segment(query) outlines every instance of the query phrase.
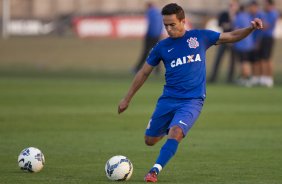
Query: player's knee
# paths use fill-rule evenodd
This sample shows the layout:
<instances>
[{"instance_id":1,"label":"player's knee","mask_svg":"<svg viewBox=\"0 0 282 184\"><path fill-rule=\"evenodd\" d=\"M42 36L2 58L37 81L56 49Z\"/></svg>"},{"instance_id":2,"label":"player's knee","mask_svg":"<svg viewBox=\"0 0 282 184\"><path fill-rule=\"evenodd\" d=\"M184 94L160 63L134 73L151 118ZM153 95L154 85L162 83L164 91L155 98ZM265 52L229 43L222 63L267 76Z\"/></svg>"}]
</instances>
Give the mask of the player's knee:
<instances>
[{"instance_id":1,"label":"player's knee","mask_svg":"<svg viewBox=\"0 0 282 184\"><path fill-rule=\"evenodd\" d=\"M151 146L155 145L158 141L159 139L152 137L145 136L145 143L147 146Z\"/></svg>"},{"instance_id":2,"label":"player's knee","mask_svg":"<svg viewBox=\"0 0 282 184\"><path fill-rule=\"evenodd\" d=\"M183 138L184 136L183 130L178 126L176 126L172 127L169 131L169 139L175 139L180 142Z\"/></svg>"},{"instance_id":3,"label":"player's knee","mask_svg":"<svg viewBox=\"0 0 282 184\"><path fill-rule=\"evenodd\" d=\"M157 143L150 140L145 139L145 144L148 146L152 146L156 144Z\"/></svg>"}]
</instances>

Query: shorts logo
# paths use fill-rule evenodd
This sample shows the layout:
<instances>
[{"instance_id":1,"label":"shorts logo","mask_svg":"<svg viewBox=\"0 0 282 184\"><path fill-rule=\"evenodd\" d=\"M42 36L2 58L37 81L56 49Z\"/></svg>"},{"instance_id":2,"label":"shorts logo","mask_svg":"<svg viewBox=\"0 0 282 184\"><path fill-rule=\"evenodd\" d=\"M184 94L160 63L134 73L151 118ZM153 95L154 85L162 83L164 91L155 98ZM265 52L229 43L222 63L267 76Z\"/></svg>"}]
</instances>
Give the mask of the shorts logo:
<instances>
[{"instance_id":1,"label":"shorts logo","mask_svg":"<svg viewBox=\"0 0 282 184\"><path fill-rule=\"evenodd\" d=\"M198 42L196 37L191 37L188 39L187 40L189 47L190 48L197 49L195 48L199 47L199 42Z\"/></svg>"},{"instance_id":2,"label":"shorts logo","mask_svg":"<svg viewBox=\"0 0 282 184\"><path fill-rule=\"evenodd\" d=\"M152 119L149 120L149 121L146 129L150 129Z\"/></svg>"},{"instance_id":3,"label":"shorts logo","mask_svg":"<svg viewBox=\"0 0 282 184\"><path fill-rule=\"evenodd\" d=\"M184 125L187 126L189 126L181 120L180 119L179 123Z\"/></svg>"}]
</instances>

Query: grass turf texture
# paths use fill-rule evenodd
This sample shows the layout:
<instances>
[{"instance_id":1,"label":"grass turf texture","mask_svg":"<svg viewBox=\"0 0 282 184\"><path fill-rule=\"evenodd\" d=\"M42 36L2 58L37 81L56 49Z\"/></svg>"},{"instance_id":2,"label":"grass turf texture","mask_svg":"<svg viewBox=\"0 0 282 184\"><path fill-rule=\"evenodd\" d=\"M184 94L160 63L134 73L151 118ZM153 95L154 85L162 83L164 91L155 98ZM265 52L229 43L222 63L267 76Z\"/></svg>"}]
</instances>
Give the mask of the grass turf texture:
<instances>
[{"instance_id":1,"label":"grass turf texture","mask_svg":"<svg viewBox=\"0 0 282 184\"><path fill-rule=\"evenodd\" d=\"M158 97L161 93L163 80L152 76L134 99L128 111L119 117L116 112L118 103L130 85L132 76L127 75L137 59L141 45L141 40L131 39L114 40L110 39L81 40L73 38L40 37L30 38L13 37L8 40L0 40L0 164L0 184L29 183L79 183L83 184L92 183L112 183L105 177L104 168L105 162L114 155L121 154L129 157L134 165L133 178L127 183L143 183L144 176L155 160L163 141L154 147L146 147L143 142L144 131ZM223 184L272 184L281 183L282 147L282 94L282 64L280 60L282 56L282 41L277 40L274 55L274 64L276 84L275 89L255 88L248 89L220 84L208 86L208 94L204 109L196 124L181 144L176 155L161 174L159 178L160 183ZM17 157L21 150L29 146L35 146L42 150L46 158L46 165L42 172L35 174L22 173L17 166ZM216 48L212 47L207 54L207 71L209 75ZM221 70L220 81L224 81L228 60L227 56Z\"/></svg>"},{"instance_id":2,"label":"grass turf texture","mask_svg":"<svg viewBox=\"0 0 282 184\"><path fill-rule=\"evenodd\" d=\"M144 131L158 97L161 93L163 81L153 76L138 93L127 111L121 115L117 115L117 105L120 99L125 93L131 82L131 76L121 76L113 75L108 77L99 76L75 78L61 77L0 77L0 161L1 165L0 172L1 184L28 183L69 183L85 183L112 183L106 177L104 171L105 162L112 156L121 154L127 156L133 162L134 168L133 176L128 183L143 183L143 177L154 162L163 143L163 141L153 147L145 147L143 139ZM271 89L259 88L242 88L234 86L218 85L220 86L208 86L208 93L206 103L199 119L188 135L180 145L176 155L159 176L159 183L222 184L277 184L282 182L282 159L281 155L282 149L282 107L282 86ZM21 150L29 146L35 146L42 150L46 158L46 164L42 172L35 174L24 173L17 167L17 157Z\"/></svg>"}]
</instances>

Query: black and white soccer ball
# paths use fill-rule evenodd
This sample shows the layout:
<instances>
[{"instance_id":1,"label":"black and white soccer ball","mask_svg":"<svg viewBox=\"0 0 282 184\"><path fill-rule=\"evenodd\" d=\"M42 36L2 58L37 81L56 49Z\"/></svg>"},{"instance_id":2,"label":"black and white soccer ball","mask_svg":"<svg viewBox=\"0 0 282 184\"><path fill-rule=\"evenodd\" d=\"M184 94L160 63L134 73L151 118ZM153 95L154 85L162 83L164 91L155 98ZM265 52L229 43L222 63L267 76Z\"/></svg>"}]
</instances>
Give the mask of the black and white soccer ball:
<instances>
[{"instance_id":1,"label":"black and white soccer ball","mask_svg":"<svg viewBox=\"0 0 282 184\"><path fill-rule=\"evenodd\" d=\"M110 180L119 181L124 181L129 180L132 175L133 171L133 165L130 160L126 157L125 156L117 155L118 156L114 156L107 161L105 167L106 175Z\"/></svg>"},{"instance_id":2,"label":"black and white soccer ball","mask_svg":"<svg viewBox=\"0 0 282 184\"><path fill-rule=\"evenodd\" d=\"M18 164L21 169L21 170L31 172L38 172L42 170L44 166L45 162L45 158L42 152L37 148L31 147L29 147L21 151L20 155L18 157Z\"/></svg>"}]
</instances>

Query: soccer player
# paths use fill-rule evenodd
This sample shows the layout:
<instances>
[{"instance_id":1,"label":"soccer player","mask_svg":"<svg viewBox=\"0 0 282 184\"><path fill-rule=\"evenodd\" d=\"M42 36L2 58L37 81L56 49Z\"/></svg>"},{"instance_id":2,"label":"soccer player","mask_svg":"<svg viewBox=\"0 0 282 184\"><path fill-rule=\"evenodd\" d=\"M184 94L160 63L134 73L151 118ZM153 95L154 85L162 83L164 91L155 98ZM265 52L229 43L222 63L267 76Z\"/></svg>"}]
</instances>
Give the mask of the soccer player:
<instances>
[{"instance_id":1,"label":"soccer player","mask_svg":"<svg viewBox=\"0 0 282 184\"><path fill-rule=\"evenodd\" d=\"M279 17L279 13L275 6L275 4L274 0L264 0L264 10L263 19L262 17L265 26L263 30L262 31L262 39L260 45L259 52L258 50L261 65L262 69L261 84L263 86L270 87L270 88L274 86L273 74L272 53L275 41L274 36L274 29L276 25L277 21Z\"/></svg>"},{"instance_id":2,"label":"soccer player","mask_svg":"<svg viewBox=\"0 0 282 184\"><path fill-rule=\"evenodd\" d=\"M217 79L217 77L219 73L219 68L223 60L224 53L229 52L229 64L227 80L228 83L232 83L233 81L234 72L235 68L235 54L234 49L232 44L222 44L218 46L218 48L216 54L209 81L211 83L215 83ZM233 30L233 22L237 12L238 12L239 8L239 4L238 0L231 0L228 4L228 10L225 10L219 14L218 21L218 26L220 26L223 32L229 32Z\"/></svg>"},{"instance_id":3,"label":"soccer player","mask_svg":"<svg viewBox=\"0 0 282 184\"><path fill-rule=\"evenodd\" d=\"M252 54L251 58L254 59L254 62L252 62L252 76L249 82L250 86L256 86L260 85L261 72L261 63L259 57L258 57L260 54L259 50L261 38L262 36L262 31L258 30L257 30L253 32L252 36L254 43L254 51L250 54ZM248 11L251 17L250 17L251 19L255 18L259 18L262 19L263 17L263 13L261 9L260 8L259 4L256 0L252 0L254 1L249 2L248 7ZM265 24L264 22L264 26L265 28Z\"/></svg>"},{"instance_id":4,"label":"soccer player","mask_svg":"<svg viewBox=\"0 0 282 184\"><path fill-rule=\"evenodd\" d=\"M250 83L252 73L251 66L255 61L254 52L255 54L255 41L253 36L249 36L244 39L235 43L234 46L235 51L237 56L238 56L240 63L241 72L240 77L236 82L240 85L247 87L251 87L251 81ZM247 10L246 11L246 6L241 6L239 11L236 15L234 21L234 28L236 29L243 28L249 25L250 21L252 20L251 16Z\"/></svg>"},{"instance_id":5,"label":"soccer player","mask_svg":"<svg viewBox=\"0 0 282 184\"><path fill-rule=\"evenodd\" d=\"M162 36L163 30L162 20L162 16L160 11L159 9L152 1L148 0L146 3L146 10L147 28L146 33L144 38L143 49L139 59L135 66L133 70L134 73L137 73L142 67L150 51L154 46L157 42L158 43ZM161 72L160 71L160 66L159 66L155 68L155 70L156 74Z\"/></svg>"},{"instance_id":6,"label":"soccer player","mask_svg":"<svg viewBox=\"0 0 282 184\"><path fill-rule=\"evenodd\" d=\"M220 33L208 30L193 30L187 31L185 28L185 16L182 7L174 3L166 5L162 10L163 22L169 37L159 42L152 50L148 57L146 62L136 75L126 95L121 101L118 106L118 113L121 113L127 109L133 96L144 83L154 68L162 61L164 64L166 71L165 77L166 81L162 95L159 99L154 112L150 120L145 133L145 144L151 147L163 138L167 134L167 140L161 149L158 157L155 163L144 179L147 182L157 182L157 176L176 152L179 144L193 125L198 117L203 106L206 95L206 57L205 53L207 49L213 45L227 43L235 42L244 38L256 29L262 29L262 23L260 19L255 19L250 22L250 26L245 28L228 32Z\"/></svg>"}]
</instances>

